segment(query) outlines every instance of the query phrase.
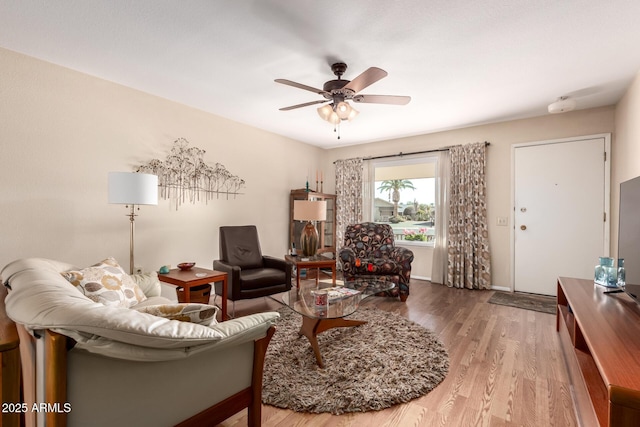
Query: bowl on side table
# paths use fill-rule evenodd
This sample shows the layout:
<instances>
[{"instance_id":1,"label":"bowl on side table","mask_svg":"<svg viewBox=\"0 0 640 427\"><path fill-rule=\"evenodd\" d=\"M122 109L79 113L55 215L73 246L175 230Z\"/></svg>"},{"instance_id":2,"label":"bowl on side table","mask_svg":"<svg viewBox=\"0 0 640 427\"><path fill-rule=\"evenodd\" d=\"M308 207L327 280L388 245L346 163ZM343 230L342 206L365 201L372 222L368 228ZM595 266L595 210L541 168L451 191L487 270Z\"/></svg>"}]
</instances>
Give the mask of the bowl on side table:
<instances>
[{"instance_id":1,"label":"bowl on side table","mask_svg":"<svg viewBox=\"0 0 640 427\"><path fill-rule=\"evenodd\" d=\"M195 267L195 262L183 262L183 263L176 264L178 268L183 271L187 271L191 269L194 265Z\"/></svg>"}]
</instances>

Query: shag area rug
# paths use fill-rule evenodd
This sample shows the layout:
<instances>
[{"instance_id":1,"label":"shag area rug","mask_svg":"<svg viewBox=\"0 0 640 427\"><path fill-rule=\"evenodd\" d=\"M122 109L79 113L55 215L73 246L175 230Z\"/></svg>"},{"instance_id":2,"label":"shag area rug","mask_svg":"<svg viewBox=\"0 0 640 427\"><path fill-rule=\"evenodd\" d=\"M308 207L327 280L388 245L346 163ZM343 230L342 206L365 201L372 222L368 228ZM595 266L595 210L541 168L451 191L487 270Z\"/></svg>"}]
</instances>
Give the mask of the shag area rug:
<instances>
[{"instance_id":1,"label":"shag area rug","mask_svg":"<svg viewBox=\"0 0 640 427\"><path fill-rule=\"evenodd\" d=\"M555 297L517 293L505 292L495 292L488 302L494 304L503 305L530 310L556 315L557 306Z\"/></svg>"},{"instance_id":2,"label":"shag area rug","mask_svg":"<svg viewBox=\"0 0 640 427\"><path fill-rule=\"evenodd\" d=\"M428 393L443 381L448 371L449 357L443 345L431 331L398 315L372 308L360 308L350 319L365 320L369 322L361 326L331 329L318 335L318 341L325 368L319 368L308 338L297 335L302 323L300 315L287 308L282 308L276 326L276 331L268 348L265 363L262 402L266 404L299 412L343 414L350 412L362 412L382 409L417 398Z\"/></svg>"}]
</instances>

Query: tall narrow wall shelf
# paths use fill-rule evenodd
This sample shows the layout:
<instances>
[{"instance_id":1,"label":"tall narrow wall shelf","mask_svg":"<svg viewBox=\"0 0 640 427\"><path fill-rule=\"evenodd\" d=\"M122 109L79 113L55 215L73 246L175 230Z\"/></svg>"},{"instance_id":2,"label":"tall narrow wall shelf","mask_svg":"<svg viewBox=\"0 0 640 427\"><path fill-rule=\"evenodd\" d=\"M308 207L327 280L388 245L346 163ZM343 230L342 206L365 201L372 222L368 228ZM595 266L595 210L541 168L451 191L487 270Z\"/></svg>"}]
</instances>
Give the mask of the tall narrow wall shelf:
<instances>
[{"instance_id":1,"label":"tall narrow wall shelf","mask_svg":"<svg viewBox=\"0 0 640 427\"><path fill-rule=\"evenodd\" d=\"M335 228L336 220L336 195L310 191L303 189L298 189L290 191L290 226L289 247L291 247L291 243L295 243L296 247L300 248L300 236L304 223L293 220L293 210L294 200L327 201L327 210L326 221L322 221L318 222L317 226L319 238L319 246L318 253L331 252L335 254L336 242L336 232Z\"/></svg>"},{"instance_id":2,"label":"tall narrow wall shelf","mask_svg":"<svg viewBox=\"0 0 640 427\"><path fill-rule=\"evenodd\" d=\"M640 426L640 305L625 293L603 294L605 288L594 285L593 281L561 277L558 281L556 328L559 334L562 348L570 379L577 418L580 425L616 427L623 426Z\"/></svg>"}]
</instances>

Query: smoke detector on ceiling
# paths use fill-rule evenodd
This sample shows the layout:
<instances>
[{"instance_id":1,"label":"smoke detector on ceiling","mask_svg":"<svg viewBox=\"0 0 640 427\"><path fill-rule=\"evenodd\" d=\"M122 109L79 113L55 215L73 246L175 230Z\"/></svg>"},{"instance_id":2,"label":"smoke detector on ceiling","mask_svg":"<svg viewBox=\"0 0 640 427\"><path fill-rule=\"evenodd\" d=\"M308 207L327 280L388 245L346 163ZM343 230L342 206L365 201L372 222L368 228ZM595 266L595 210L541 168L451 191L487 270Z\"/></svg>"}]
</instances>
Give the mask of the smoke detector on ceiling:
<instances>
[{"instance_id":1,"label":"smoke detector on ceiling","mask_svg":"<svg viewBox=\"0 0 640 427\"><path fill-rule=\"evenodd\" d=\"M562 96L556 101L552 103L548 106L548 112L552 114L562 113L574 110L576 106L576 101L566 96Z\"/></svg>"}]
</instances>

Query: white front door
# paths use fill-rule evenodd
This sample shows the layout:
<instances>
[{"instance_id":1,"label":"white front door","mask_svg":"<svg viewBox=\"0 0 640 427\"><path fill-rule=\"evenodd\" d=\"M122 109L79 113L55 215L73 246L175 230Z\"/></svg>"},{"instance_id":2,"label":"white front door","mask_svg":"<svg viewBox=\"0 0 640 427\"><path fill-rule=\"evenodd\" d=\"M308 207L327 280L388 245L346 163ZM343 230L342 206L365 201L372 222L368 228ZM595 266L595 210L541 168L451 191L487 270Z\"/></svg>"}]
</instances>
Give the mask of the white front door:
<instances>
[{"instance_id":1,"label":"white front door","mask_svg":"<svg viewBox=\"0 0 640 427\"><path fill-rule=\"evenodd\" d=\"M609 148L609 135L584 139L570 139L513 146L514 189L513 242L514 254L513 271L515 291L556 296L557 277L562 276L591 279L599 257L608 254L608 237L609 219L605 218L609 203L608 179L609 168L604 155Z\"/></svg>"}]
</instances>

